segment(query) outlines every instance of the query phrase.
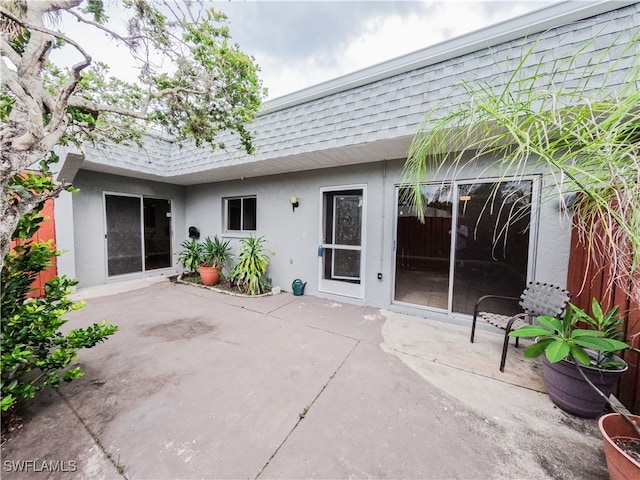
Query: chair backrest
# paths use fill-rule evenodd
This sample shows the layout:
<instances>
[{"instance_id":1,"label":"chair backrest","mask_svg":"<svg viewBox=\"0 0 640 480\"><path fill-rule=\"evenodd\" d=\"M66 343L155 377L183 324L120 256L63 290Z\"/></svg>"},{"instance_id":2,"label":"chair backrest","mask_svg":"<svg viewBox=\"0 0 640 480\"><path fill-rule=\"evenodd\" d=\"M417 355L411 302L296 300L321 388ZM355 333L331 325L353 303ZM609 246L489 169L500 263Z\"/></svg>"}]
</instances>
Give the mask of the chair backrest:
<instances>
[{"instance_id":1,"label":"chair backrest","mask_svg":"<svg viewBox=\"0 0 640 480\"><path fill-rule=\"evenodd\" d=\"M520 304L524 311L534 316L545 315L559 317L563 314L572 295L566 290L550 284L537 282L531 282L523 292L521 296Z\"/></svg>"}]
</instances>

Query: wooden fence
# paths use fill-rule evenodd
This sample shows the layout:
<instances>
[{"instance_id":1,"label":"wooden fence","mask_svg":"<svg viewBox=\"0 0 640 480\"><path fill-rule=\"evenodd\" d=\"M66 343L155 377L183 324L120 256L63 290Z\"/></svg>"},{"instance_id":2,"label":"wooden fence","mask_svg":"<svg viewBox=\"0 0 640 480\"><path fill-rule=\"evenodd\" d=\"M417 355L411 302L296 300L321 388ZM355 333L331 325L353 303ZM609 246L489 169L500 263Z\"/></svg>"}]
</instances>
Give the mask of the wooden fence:
<instances>
[{"instance_id":1,"label":"wooden fence","mask_svg":"<svg viewBox=\"0 0 640 480\"><path fill-rule=\"evenodd\" d=\"M55 247L55 231L54 208L54 200L50 198L45 204L41 213L41 214L45 219L41 224L39 229L34 236L35 241L45 241L52 240ZM39 274L32 284L32 296L37 297L44 294L44 284L49 280L53 278L57 275L57 268L56 257L51 259L51 265Z\"/></svg>"},{"instance_id":2,"label":"wooden fence","mask_svg":"<svg viewBox=\"0 0 640 480\"><path fill-rule=\"evenodd\" d=\"M620 316L625 317L625 339L636 347L640 345L640 299L634 299L623 292L619 285L611 282L611 271L604 259L600 258L593 252L589 253L585 245L580 242L575 226L572 234L567 285L568 290L573 294L572 303L589 312L592 298L598 299L605 311L618 304ZM629 368L620 381L616 395L619 400L630 410L636 414L640 414L640 355L633 352L625 352L624 359L629 364Z\"/></svg>"},{"instance_id":3,"label":"wooden fence","mask_svg":"<svg viewBox=\"0 0 640 480\"><path fill-rule=\"evenodd\" d=\"M420 223L415 217L399 217L397 224L397 260L399 265L406 268L413 268L422 269L428 266L433 268L433 263L438 259L449 259L451 240L450 235L452 220L448 217L426 217L424 223ZM448 263L443 263L443 268L448 268Z\"/></svg>"}]
</instances>

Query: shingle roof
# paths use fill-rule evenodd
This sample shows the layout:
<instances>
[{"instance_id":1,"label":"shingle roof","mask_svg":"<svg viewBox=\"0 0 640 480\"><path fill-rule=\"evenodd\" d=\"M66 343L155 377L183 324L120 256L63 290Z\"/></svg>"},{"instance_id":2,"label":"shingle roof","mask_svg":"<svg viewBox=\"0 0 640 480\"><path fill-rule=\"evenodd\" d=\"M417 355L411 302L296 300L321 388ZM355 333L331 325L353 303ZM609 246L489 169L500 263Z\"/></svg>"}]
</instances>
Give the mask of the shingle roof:
<instances>
[{"instance_id":1,"label":"shingle roof","mask_svg":"<svg viewBox=\"0 0 640 480\"><path fill-rule=\"evenodd\" d=\"M458 85L462 81L504 82L510 73L504 65L516 65L526 51L533 47L533 53L527 60L528 68L544 68L573 56L578 48L586 46L567 81L581 81L580 68L605 53L615 59L622 55L621 48L610 48L613 43L625 45L640 28L640 2L564 2L422 50L401 58L265 103L264 110L250 127L255 133L256 154L250 156L243 152L233 137L226 138L227 150L212 151L149 137L142 149L118 145L102 150L87 148L85 168L183 184L191 184L390 159L403 158L426 113L437 106L443 116L465 101L467 95ZM600 73L589 78L590 85L597 88L604 84L612 88L624 81L624 72L640 58L639 52L626 52L607 79Z\"/></svg>"}]
</instances>

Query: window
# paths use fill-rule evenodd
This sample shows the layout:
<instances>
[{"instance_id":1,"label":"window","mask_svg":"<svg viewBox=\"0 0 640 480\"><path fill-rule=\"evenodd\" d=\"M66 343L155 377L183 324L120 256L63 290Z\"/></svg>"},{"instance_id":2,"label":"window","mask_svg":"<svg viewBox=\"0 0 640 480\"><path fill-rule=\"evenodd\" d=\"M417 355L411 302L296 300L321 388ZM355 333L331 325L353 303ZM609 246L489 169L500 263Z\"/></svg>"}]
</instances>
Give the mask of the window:
<instances>
[{"instance_id":1,"label":"window","mask_svg":"<svg viewBox=\"0 0 640 480\"><path fill-rule=\"evenodd\" d=\"M257 203L256 197L238 197L236 198L230 198L226 199L226 231L256 231Z\"/></svg>"}]
</instances>

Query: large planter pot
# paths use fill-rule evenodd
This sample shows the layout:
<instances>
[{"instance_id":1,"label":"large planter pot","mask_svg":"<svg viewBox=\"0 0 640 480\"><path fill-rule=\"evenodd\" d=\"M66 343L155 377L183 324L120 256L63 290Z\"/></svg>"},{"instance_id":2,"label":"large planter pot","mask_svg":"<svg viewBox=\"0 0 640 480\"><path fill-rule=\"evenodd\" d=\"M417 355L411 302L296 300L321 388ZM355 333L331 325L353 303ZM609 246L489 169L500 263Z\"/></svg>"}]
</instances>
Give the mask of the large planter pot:
<instances>
[{"instance_id":1,"label":"large planter pot","mask_svg":"<svg viewBox=\"0 0 640 480\"><path fill-rule=\"evenodd\" d=\"M543 354L542 361L542 370L545 387L553 403L566 412L584 418L597 418L603 411L607 402L581 377L574 363L568 360L562 360L556 363L550 363ZM625 368L614 370L605 370L581 366L582 370L591 381L608 397L613 387L621 376L628 368L625 363ZM622 360L616 357L617 360Z\"/></svg>"},{"instance_id":2,"label":"large planter pot","mask_svg":"<svg viewBox=\"0 0 640 480\"><path fill-rule=\"evenodd\" d=\"M640 440L640 437L629 423L622 415L615 413L600 416L599 423L599 427L603 436L604 448L608 471L610 476L610 480L634 480L640 478L640 464L619 447L615 442L616 439L633 439ZM640 424L640 416L634 415L628 415L639 424Z\"/></svg>"},{"instance_id":3,"label":"large planter pot","mask_svg":"<svg viewBox=\"0 0 640 480\"><path fill-rule=\"evenodd\" d=\"M203 266L201 265L199 269L200 274L203 285L212 286L218 284L220 280L220 275L219 270L215 267Z\"/></svg>"}]
</instances>

